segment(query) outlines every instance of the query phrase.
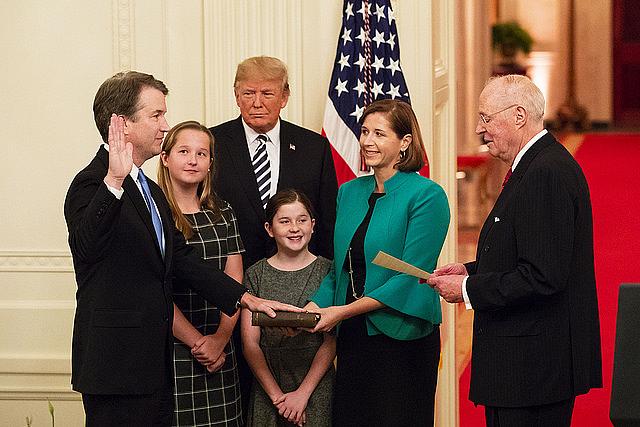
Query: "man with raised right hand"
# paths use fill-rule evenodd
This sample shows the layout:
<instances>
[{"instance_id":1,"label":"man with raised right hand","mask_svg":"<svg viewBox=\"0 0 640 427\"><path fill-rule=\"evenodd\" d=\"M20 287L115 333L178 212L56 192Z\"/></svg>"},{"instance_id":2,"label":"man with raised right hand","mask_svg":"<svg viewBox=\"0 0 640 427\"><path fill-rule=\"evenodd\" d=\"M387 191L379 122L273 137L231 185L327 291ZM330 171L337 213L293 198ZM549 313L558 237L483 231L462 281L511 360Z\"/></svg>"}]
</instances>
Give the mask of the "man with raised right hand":
<instances>
[{"instance_id":1,"label":"man with raised right hand","mask_svg":"<svg viewBox=\"0 0 640 427\"><path fill-rule=\"evenodd\" d=\"M172 279L176 278L188 285L227 314L231 315L241 306L273 316L275 310L300 310L292 306L258 298L247 293L243 286L203 261L185 242L183 236L175 227L168 204L160 188L143 174L141 167L145 161L159 154L164 135L169 129L165 116L167 88L164 83L147 74L132 71L114 75L101 85L94 99L94 119L104 141L91 163L76 175L67 193L64 210L78 288L72 350L72 388L82 393L87 426L133 425L138 426L171 426L173 410L173 377L171 365L173 301Z\"/></svg>"}]
</instances>

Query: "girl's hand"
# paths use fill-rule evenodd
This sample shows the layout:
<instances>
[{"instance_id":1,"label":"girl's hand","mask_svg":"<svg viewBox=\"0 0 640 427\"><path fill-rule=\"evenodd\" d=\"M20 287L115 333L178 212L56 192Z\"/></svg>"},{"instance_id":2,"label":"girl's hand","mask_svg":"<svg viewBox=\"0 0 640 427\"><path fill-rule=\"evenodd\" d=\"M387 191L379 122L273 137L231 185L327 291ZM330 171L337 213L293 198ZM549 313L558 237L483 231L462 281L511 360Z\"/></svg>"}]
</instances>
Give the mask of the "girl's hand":
<instances>
[{"instance_id":1,"label":"girl's hand","mask_svg":"<svg viewBox=\"0 0 640 427\"><path fill-rule=\"evenodd\" d=\"M222 353L220 357L213 363L211 364L205 365L206 368L209 373L217 372L219 370L224 366L226 359L226 354Z\"/></svg>"},{"instance_id":2,"label":"girl's hand","mask_svg":"<svg viewBox=\"0 0 640 427\"><path fill-rule=\"evenodd\" d=\"M298 389L299 390L284 394L273 403L277 407L279 414L289 421L300 426L303 424L303 416L304 414L306 419L305 411L308 401L309 396Z\"/></svg>"},{"instance_id":3,"label":"girl's hand","mask_svg":"<svg viewBox=\"0 0 640 427\"><path fill-rule=\"evenodd\" d=\"M212 364L217 361L220 357L225 356L224 349L227 343L225 339L217 334L213 334L211 335L205 335L195 343L191 350L192 355L202 364L207 366Z\"/></svg>"}]
</instances>

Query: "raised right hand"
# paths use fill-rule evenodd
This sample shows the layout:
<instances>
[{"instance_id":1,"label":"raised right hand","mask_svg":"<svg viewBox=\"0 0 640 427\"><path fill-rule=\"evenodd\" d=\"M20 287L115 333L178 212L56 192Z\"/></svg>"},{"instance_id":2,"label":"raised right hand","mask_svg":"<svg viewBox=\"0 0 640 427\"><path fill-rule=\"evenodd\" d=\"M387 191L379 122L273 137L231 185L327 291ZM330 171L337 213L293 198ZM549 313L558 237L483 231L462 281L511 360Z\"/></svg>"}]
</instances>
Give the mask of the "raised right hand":
<instances>
[{"instance_id":1,"label":"raised right hand","mask_svg":"<svg viewBox=\"0 0 640 427\"><path fill-rule=\"evenodd\" d=\"M133 163L133 145L129 142L125 142L124 126L125 122L123 117L112 113L110 121L108 140L109 146L109 165L107 175L104 182L113 188L120 189L125 178L131 171Z\"/></svg>"}]
</instances>

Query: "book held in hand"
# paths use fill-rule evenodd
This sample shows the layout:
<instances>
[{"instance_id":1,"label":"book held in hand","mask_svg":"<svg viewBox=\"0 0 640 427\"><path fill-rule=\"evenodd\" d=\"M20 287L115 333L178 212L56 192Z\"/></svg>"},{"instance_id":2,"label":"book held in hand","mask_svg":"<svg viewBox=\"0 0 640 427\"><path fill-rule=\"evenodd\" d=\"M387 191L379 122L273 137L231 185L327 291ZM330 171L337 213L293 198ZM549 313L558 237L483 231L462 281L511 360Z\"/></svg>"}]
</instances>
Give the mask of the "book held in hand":
<instances>
[{"instance_id":1,"label":"book held in hand","mask_svg":"<svg viewBox=\"0 0 640 427\"><path fill-rule=\"evenodd\" d=\"M255 326L278 327L294 327L312 328L316 326L321 317L319 313L305 312L296 312L276 311L276 317L272 318L266 314L261 312L252 312L252 325Z\"/></svg>"}]
</instances>

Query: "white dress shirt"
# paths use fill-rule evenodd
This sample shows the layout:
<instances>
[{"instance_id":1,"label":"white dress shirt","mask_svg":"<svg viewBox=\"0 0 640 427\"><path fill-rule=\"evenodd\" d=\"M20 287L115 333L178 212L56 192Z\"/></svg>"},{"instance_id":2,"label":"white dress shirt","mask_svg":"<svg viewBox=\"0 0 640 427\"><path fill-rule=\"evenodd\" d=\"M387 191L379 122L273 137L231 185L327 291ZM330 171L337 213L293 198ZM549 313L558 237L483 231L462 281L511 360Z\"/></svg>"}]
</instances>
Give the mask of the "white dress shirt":
<instances>
[{"instance_id":1,"label":"white dress shirt","mask_svg":"<svg viewBox=\"0 0 640 427\"><path fill-rule=\"evenodd\" d=\"M274 127L274 128L263 134L267 135L269 139L266 144L267 155L269 160L271 176L270 193L270 197L272 197L276 194L278 185L280 166L280 118L278 121ZM258 146L257 138L260 134L248 126L242 118L242 124L244 128L250 156L252 160Z\"/></svg>"}]
</instances>

